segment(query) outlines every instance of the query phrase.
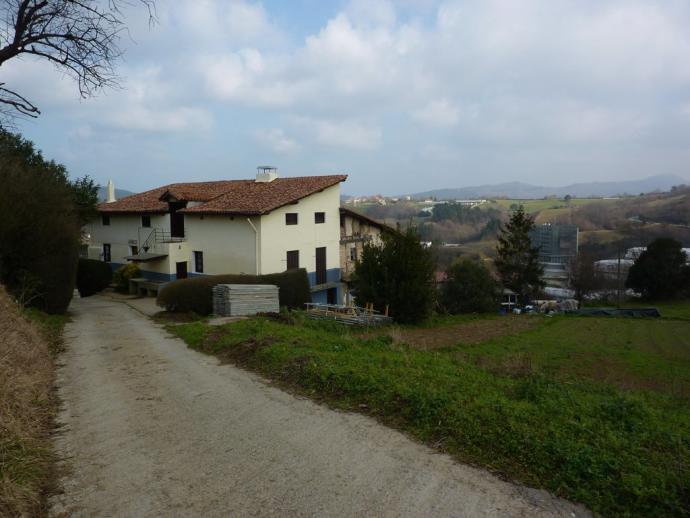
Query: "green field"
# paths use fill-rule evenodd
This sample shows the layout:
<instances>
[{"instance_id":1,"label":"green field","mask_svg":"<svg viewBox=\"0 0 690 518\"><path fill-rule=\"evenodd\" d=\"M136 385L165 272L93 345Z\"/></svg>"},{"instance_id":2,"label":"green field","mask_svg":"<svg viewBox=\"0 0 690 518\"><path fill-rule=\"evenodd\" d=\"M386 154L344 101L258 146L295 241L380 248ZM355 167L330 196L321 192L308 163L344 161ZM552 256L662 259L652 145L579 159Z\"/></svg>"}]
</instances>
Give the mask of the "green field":
<instances>
[{"instance_id":1,"label":"green field","mask_svg":"<svg viewBox=\"0 0 690 518\"><path fill-rule=\"evenodd\" d=\"M215 328L201 322L168 327L171 331L185 339L190 346L259 372L289 388L337 407L367 413L467 462L486 467L528 485L545 488L561 496L577 501L604 515L670 516L690 514L690 304L672 304L661 307L668 319L628 319L526 316L513 322L494 317L448 317L417 328L396 328L370 333L340 327L335 324L308 321L299 313L281 320L255 318ZM421 341L441 336L443 346L424 350Z\"/></svg>"}]
</instances>

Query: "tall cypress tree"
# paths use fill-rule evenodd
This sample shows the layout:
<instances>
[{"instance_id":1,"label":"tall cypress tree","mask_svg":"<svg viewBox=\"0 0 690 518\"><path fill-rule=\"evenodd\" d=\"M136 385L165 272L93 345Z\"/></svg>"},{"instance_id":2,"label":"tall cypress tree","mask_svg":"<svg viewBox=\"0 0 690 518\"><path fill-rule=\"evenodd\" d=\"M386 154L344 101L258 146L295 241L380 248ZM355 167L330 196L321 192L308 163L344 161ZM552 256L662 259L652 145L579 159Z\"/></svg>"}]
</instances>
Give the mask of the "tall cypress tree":
<instances>
[{"instance_id":1,"label":"tall cypress tree","mask_svg":"<svg viewBox=\"0 0 690 518\"><path fill-rule=\"evenodd\" d=\"M521 205L512 215L508 223L501 230L498 238L499 242L496 249L497 255L495 262L496 268L501 278L503 285L520 295L521 300L525 300L536 294L545 284L541 279L543 268L539 261L539 249L532 246L529 233L534 227L534 220L525 213Z\"/></svg>"}]
</instances>

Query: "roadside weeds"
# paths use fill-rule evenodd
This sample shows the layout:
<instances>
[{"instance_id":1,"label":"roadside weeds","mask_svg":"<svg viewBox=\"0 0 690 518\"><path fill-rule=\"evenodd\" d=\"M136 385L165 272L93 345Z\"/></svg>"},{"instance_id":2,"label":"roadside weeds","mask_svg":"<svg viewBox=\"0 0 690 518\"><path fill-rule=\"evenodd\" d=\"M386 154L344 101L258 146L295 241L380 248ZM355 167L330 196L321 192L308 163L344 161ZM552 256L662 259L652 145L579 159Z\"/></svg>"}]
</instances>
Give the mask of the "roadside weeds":
<instances>
[{"instance_id":1,"label":"roadside weeds","mask_svg":"<svg viewBox=\"0 0 690 518\"><path fill-rule=\"evenodd\" d=\"M61 333L67 317L48 315L36 310L21 311L0 286L0 516L47 516L48 497L57 491L57 458L52 446L51 435L54 431L58 402L55 386L55 367L56 357L62 349Z\"/></svg>"}]
</instances>

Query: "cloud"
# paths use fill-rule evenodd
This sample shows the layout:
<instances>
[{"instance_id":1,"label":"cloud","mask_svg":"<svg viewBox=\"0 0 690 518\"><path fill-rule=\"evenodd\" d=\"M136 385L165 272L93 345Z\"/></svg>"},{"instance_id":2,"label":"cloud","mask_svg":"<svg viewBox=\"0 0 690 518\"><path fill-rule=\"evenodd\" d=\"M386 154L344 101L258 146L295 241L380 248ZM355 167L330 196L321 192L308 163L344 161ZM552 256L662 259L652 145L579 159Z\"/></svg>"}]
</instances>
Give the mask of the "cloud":
<instances>
[{"instance_id":1,"label":"cloud","mask_svg":"<svg viewBox=\"0 0 690 518\"><path fill-rule=\"evenodd\" d=\"M159 133L208 131L212 126L211 116L205 111L197 108L185 107L180 107L162 110L156 110L140 105L135 105L116 112L111 113L105 122L115 127L125 129Z\"/></svg>"},{"instance_id":2,"label":"cloud","mask_svg":"<svg viewBox=\"0 0 690 518\"><path fill-rule=\"evenodd\" d=\"M270 129L257 130L254 134L255 139L272 150L279 153L286 153L296 151L299 147L297 141L287 136L283 130L279 128L272 128Z\"/></svg>"},{"instance_id":3,"label":"cloud","mask_svg":"<svg viewBox=\"0 0 690 518\"><path fill-rule=\"evenodd\" d=\"M145 134L150 146L168 154L167 138L204 136L188 149L189 156L206 157L211 167L223 162L222 175L230 158L255 163L254 156L270 148L299 170L315 170L324 163L352 167L371 180L373 170L381 191L392 181L384 170L396 170L396 181L423 182L417 171L432 168L436 184L454 184L457 172L433 165L458 158L467 172L476 167L502 181L511 175L534 174L533 183L550 177L567 163L577 163L583 178L640 173L643 164L658 162L658 171L681 172L690 130L690 59L690 4L682 0L655 2L648 0L409 0L372 2L349 0L339 8L314 8L311 2L291 4L290 8L247 0L183 0L157 5L160 23L149 31L141 12L131 25L136 46L123 38L127 59L121 68L124 89L78 103L75 85L49 67L25 62L3 67L1 78L26 90L58 128L92 127L89 141L106 140L109 130ZM157 156L141 153L141 163L151 169Z\"/></svg>"},{"instance_id":4,"label":"cloud","mask_svg":"<svg viewBox=\"0 0 690 518\"><path fill-rule=\"evenodd\" d=\"M415 110L412 114L414 119L432 126L443 127L451 127L457 125L460 117L460 109L447 99L443 98L429 102L423 109Z\"/></svg>"},{"instance_id":5,"label":"cloud","mask_svg":"<svg viewBox=\"0 0 690 518\"><path fill-rule=\"evenodd\" d=\"M379 127L371 126L355 120L338 120L316 119L302 117L294 120L295 124L304 128L313 135L317 142L333 147L357 150L369 150L377 148L381 142L382 132Z\"/></svg>"}]
</instances>

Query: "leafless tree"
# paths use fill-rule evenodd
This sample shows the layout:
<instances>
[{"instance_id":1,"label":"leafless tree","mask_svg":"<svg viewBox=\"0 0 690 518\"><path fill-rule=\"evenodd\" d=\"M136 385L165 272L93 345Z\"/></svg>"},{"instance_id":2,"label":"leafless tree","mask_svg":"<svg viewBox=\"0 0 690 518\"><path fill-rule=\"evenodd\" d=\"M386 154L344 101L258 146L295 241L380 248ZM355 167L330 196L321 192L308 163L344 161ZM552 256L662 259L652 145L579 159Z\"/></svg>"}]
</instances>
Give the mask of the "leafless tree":
<instances>
[{"instance_id":1,"label":"leafless tree","mask_svg":"<svg viewBox=\"0 0 690 518\"><path fill-rule=\"evenodd\" d=\"M150 22L154 20L154 0L0 0L0 66L11 59L26 55L36 56L52 63L77 81L80 94L83 98L89 97L102 88L116 86L117 82L114 65L122 53L118 45L122 32L126 29L121 10L125 5L137 2L143 4L148 11ZM0 79L0 124L15 117L37 117L41 112L34 103Z\"/></svg>"},{"instance_id":2,"label":"leafless tree","mask_svg":"<svg viewBox=\"0 0 690 518\"><path fill-rule=\"evenodd\" d=\"M575 298L582 303L586 297L595 291L602 288L604 284L604 280L600 272L596 269L593 257L585 252L581 252L570 264L570 286L575 292Z\"/></svg>"}]
</instances>

